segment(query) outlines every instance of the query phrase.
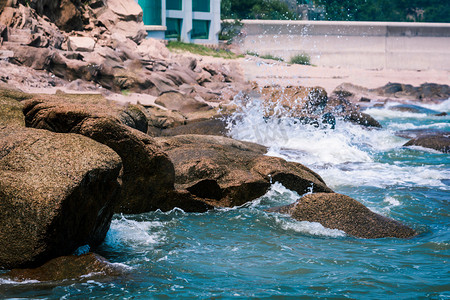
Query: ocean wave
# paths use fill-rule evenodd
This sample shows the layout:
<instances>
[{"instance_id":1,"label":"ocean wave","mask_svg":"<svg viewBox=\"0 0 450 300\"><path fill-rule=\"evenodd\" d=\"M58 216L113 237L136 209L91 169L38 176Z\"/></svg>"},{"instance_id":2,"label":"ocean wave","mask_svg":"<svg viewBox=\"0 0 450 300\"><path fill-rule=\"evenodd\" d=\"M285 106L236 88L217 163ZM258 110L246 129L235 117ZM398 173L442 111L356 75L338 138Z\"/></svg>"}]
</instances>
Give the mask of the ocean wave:
<instances>
[{"instance_id":1,"label":"ocean wave","mask_svg":"<svg viewBox=\"0 0 450 300\"><path fill-rule=\"evenodd\" d=\"M324 236L337 238L338 237L343 237L347 236L345 232L341 230L327 228L319 223L315 222L301 221L297 221L293 219L289 219L276 216L275 215L275 219L278 225L284 230L291 230L300 233L318 236Z\"/></svg>"}]
</instances>

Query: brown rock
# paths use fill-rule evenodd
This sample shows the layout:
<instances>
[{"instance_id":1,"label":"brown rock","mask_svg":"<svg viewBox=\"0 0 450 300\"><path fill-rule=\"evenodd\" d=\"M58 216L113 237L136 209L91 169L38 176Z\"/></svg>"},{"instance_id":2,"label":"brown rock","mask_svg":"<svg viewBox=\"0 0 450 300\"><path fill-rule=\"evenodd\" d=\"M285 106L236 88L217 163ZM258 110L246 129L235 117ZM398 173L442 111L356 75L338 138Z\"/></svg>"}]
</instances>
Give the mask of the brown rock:
<instances>
[{"instance_id":1,"label":"brown rock","mask_svg":"<svg viewBox=\"0 0 450 300\"><path fill-rule=\"evenodd\" d=\"M288 214L295 219L301 221L317 222L328 228L342 230L347 233L354 236L364 238L382 238L386 237L407 238L412 237L416 234L414 230L396 221L380 215L373 212L357 201L345 195L334 193L317 193L315 194L309 194L304 196L295 203L285 206L271 209L268 211L278 212Z\"/></svg>"},{"instance_id":2,"label":"brown rock","mask_svg":"<svg viewBox=\"0 0 450 300\"><path fill-rule=\"evenodd\" d=\"M450 134L442 133L438 133L436 134L432 134L422 135L412 139L402 146L420 146L426 148L433 149L445 153L450 153Z\"/></svg>"},{"instance_id":3,"label":"brown rock","mask_svg":"<svg viewBox=\"0 0 450 300\"><path fill-rule=\"evenodd\" d=\"M2 90L0 86L0 127L11 126L16 126L25 127L25 118L22 111L23 105L19 101L25 94L18 91L3 89Z\"/></svg>"},{"instance_id":4,"label":"brown rock","mask_svg":"<svg viewBox=\"0 0 450 300\"><path fill-rule=\"evenodd\" d=\"M37 129L14 127L8 127L0 130L0 237L0 268L6 268L39 265L51 258L72 253L77 247L87 244L95 246L102 242L109 228L114 208L118 200L119 185L117 179L121 165L120 157L109 148L83 136L70 134L59 134Z\"/></svg>"},{"instance_id":5,"label":"brown rock","mask_svg":"<svg viewBox=\"0 0 450 300\"><path fill-rule=\"evenodd\" d=\"M139 127L142 122L143 113L139 112L139 107L130 105L128 109L108 102L102 97L98 95L58 95L54 96L46 96L47 99L37 98L23 102L27 126L45 129L57 132L68 132L82 134L110 147L119 154L123 162L123 168L120 178L122 182L121 197L121 202L116 212L140 213L160 208L160 204L165 201L166 192L173 191L174 177L174 168L167 155L162 152L151 137L126 125Z\"/></svg>"},{"instance_id":6,"label":"brown rock","mask_svg":"<svg viewBox=\"0 0 450 300\"><path fill-rule=\"evenodd\" d=\"M163 94L155 100L155 103L164 107L168 109L178 111L184 114L188 113L192 113L202 111L208 111L214 109L206 103L195 99L191 97L183 95L177 92L168 92Z\"/></svg>"},{"instance_id":7,"label":"brown rock","mask_svg":"<svg viewBox=\"0 0 450 300\"><path fill-rule=\"evenodd\" d=\"M14 269L2 275L3 278L7 278L16 281L34 280L41 281L59 281L75 279L79 279L82 277L86 277L90 279L108 276L118 276L124 274L127 270L122 266L116 265L109 262L98 254L92 253L82 255L78 256L73 255L67 256L62 256L51 260L39 267L34 269Z\"/></svg>"},{"instance_id":8,"label":"brown rock","mask_svg":"<svg viewBox=\"0 0 450 300\"><path fill-rule=\"evenodd\" d=\"M191 134L202 135L210 135L227 136L227 125L226 121L220 118L212 118L212 119L193 121L194 122L189 122L185 125L182 125L171 128L165 129L161 131L161 136L170 136Z\"/></svg>"},{"instance_id":9,"label":"brown rock","mask_svg":"<svg viewBox=\"0 0 450 300\"><path fill-rule=\"evenodd\" d=\"M191 194L204 199L210 205L222 207L241 205L263 195L270 186L272 181L278 181L287 187L302 194L311 189L323 192L332 192L318 175L302 165L285 161L279 158L265 156L266 148L256 144L238 141L228 138L217 136L185 135L155 139L167 154L174 164L175 168L175 186L177 190L188 190Z\"/></svg>"}]
</instances>

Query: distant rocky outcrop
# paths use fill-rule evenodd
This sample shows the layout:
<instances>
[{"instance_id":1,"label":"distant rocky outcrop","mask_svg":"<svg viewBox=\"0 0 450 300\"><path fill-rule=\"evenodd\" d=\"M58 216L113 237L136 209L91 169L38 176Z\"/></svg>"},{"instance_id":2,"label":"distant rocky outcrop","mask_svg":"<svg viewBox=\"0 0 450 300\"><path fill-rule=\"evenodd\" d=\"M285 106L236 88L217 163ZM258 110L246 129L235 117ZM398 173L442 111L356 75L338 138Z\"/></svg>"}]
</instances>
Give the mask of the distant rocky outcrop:
<instances>
[{"instance_id":1,"label":"distant rocky outcrop","mask_svg":"<svg viewBox=\"0 0 450 300\"><path fill-rule=\"evenodd\" d=\"M304 196L296 202L290 205L271 209L269 211L287 214L299 221L317 222L328 228L341 230L356 237L365 238L383 238L387 237L406 238L412 237L416 234L414 230L396 221L380 215L373 212L357 201L345 195L334 193L312 193Z\"/></svg>"},{"instance_id":2,"label":"distant rocky outcrop","mask_svg":"<svg viewBox=\"0 0 450 300\"><path fill-rule=\"evenodd\" d=\"M78 256L74 255L58 257L47 262L41 266L34 269L13 269L0 277L19 282L27 280L36 280L42 282L50 281L77 280L84 278L86 280L92 280L96 278L113 277L119 276L124 274L128 271L124 265L114 264L110 263L106 259L99 255L94 253L90 253Z\"/></svg>"},{"instance_id":3,"label":"distant rocky outcrop","mask_svg":"<svg viewBox=\"0 0 450 300\"><path fill-rule=\"evenodd\" d=\"M217 136L187 135L180 135L172 137L160 137L155 139L160 146L168 155L175 167L175 186L177 190L186 190L212 206L223 207L238 206L262 196L269 188L272 182L278 181L288 188L302 194L311 190L318 192L332 192L317 174L301 164L286 161L280 158L265 156L266 148L256 144L238 141L229 138Z\"/></svg>"},{"instance_id":4,"label":"distant rocky outcrop","mask_svg":"<svg viewBox=\"0 0 450 300\"><path fill-rule=\"evenodd\" d=\"M383 102L388 99L405 101L410 100L420 101L443 100L450 98L450 88L448 85L444 85L431 83L425 83L417 87L408 84L394 83L389 83L382 87L370 89L349 83L344 83L333 90L333 95L338 96L354 103L358 103L365 106L369 105L370 106L377 102L381 101Z\"/></svg>"},{"instance_id":5,"label":"distant rocky outcrop","mask_svg":"<svg viewBox=\"0 0 450 300\"><path fill-rule=\"evenodd\" d=\"M144 39L147 35L142 20L142 8L133 0L109 0L93 1L65 0L59 1L37 0L27 1L10 1L0 14L0 58L17 65L50 72L60 79L69 82L77 80L94 83L114 92L124 91L145 93L158 96L168 92L178 92L201 101L228 101L242 89L247 88L238 68L231 63L226 65L200 62L196 59L169 53L163 41L152 39ZM0 79L4 76L5 81L17 81L14 77L26 75L4 75L0 73Z\"/></svg>"}]
</instances>

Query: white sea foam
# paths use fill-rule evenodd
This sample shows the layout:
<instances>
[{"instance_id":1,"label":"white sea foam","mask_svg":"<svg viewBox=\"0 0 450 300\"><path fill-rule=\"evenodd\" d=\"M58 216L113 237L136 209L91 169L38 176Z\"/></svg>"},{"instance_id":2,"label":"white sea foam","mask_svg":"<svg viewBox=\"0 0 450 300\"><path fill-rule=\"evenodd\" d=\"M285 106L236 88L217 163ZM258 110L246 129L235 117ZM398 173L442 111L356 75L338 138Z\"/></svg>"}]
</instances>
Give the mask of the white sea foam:
<instances>
[{"instance_id":1,"label":"white sea foam","mask_svg":"<svg viewBox=\"0 0 450 300\"><path fill-rule=\"evenodd\" d=\"M134 246L149 246L154 245L161 241L164 238L157 232L164 226L161 222L155 221L151 222L147 221L140 221L130 220L123 216L121 219L116 219L112 221L110 229L105 239L105 244L112 246L122 244L131 244Z\"/></svg>"},{"instance_id":2,"label":"white sea foam","mask_svg":"<svg viewBox=\"0 0 450 300\"><path fill-rule=\"evenodd\" d=\"M405 118L416 118L414 119L423 118L427 118L430 116L424 113L418 113L399 111L389 109L389 107L385 107L387 108L370 108L364 111L365 113L369 114L378 120L391 119L396 118L400 119Z\"/></svg>"},{"instance_id":3,"label":"white sea foam","mask_svg":"<svg viewBox=\"0 0 450 300\"><path fill-rule=\"evenodd\" d=\"M336 229L330 229L325 227L319 223L315 222L301 221L295 221L295 220L276 217L276 222L280 225L283 230L290 230L301 233L320 236L337 237L343 237L347 235L344 231Z\"/></svg>"},{"instance_id":4,"label":"white sea foam","mask_svg":"<svg viewBox=\"0 0 450 300\"><path fill-rule=\"evenodd\" d=\"M353 164L342 166L335 166L319 172L327 184L332 188L337 188L340 186L372 186L382 188L395 185L407 186L411 187L418 186L438 187L449 188L440 180L450 178L450 169L442 170L437 169L433 166L398 166L394 164L372 163L364 163L362 164Z\"/></svg>"},{"instance_id":5,"label":"white sea foam","mask_svg":"<svg viewBox=\"0 0 450 300\"><path fill-rule=\"evenodd\" d=\"M426 108L442 112L450 112L450 98L446 100L439 103L433 104L435 103L424 104L422 104L420 105Z\"/></svg>"},{"instance_id":6,"label":"white sea foam","mask_svg":"<svg viewBox=\"0 0 450 300\"><path fill-rule=\"evenodd\" d=\"M31 280L17 281L9 279L0 278L0 284L10 284L14 285L31 284L40 283L40 281L36 280Z\"/></svg>"},{"instance_id":7,"label":"white sea foam","mask_svg":"<svg viewBox=\"0 0 450 300\"><path fill-rule=\"evenodd\" d=\"M400 206L401 204L399 200L395 199L395 198L390 196L386 196L384 199L384 201L388 203L392 207Z\"/></svg>"},{"instance_id":8,"label":"white sea foam","mask_svg":"<svg viewBox=\"0 0 450 300\"><path fill-rule=\"evenodd\" d=\"M230 133L233 138L259 143L269 147L267 155L280 157L287 160L301 163L317 171L324 179L330 187L334 188L342 185L347 186L374 186L383 188L387 186L398 185L415 186L413 185L443 187L442 179L450 178L450 170L443 171L435 166L404 166L393 163L382 163L375 160L374 155L402 147L405 140L393 134L395 130L404 129L427 128L444 128L449 125L441 118L439 123L417 126L412 123L389 125L389 129L370 130L338 120L334 130L325 128L318 129L308 125L303 125L293 118L282 118L278 117L264 118L265 110L259 99L238 104L243 108L235 114L229 124ZM389 116L398 118L399 115L417 118L425 117L425 115L405 113L383 109L372 109L368 113L377 113L381 116ZM432 149L427 151L434 153Z\"/></svg>"}]
</instances>

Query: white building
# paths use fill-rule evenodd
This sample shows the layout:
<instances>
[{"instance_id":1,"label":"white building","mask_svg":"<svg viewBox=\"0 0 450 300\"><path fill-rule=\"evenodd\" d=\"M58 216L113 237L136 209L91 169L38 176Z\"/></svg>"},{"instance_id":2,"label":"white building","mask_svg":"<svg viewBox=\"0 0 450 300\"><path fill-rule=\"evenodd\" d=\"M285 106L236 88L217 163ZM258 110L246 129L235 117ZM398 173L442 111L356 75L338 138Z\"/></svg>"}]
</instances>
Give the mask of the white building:
<instances>
[{"instance_id":1,"label":"white building","mask_svg":"<svg viewBox=\"0 0 450 300\"><path fill-rule=\"evenodd\" d=\"M218 35L220 31L220 0L136 0L142 8L144 13L143 18L149 37L161 39L178 40L184 42L208 44L218 44Z\"/></svg>"}]
</instances>

